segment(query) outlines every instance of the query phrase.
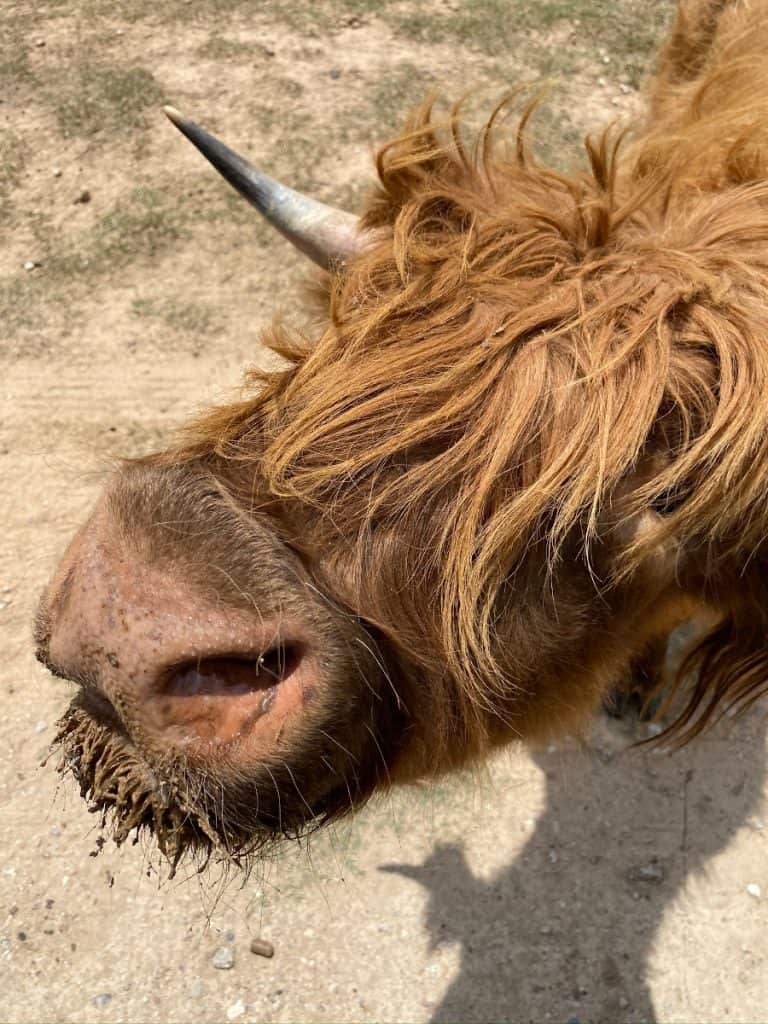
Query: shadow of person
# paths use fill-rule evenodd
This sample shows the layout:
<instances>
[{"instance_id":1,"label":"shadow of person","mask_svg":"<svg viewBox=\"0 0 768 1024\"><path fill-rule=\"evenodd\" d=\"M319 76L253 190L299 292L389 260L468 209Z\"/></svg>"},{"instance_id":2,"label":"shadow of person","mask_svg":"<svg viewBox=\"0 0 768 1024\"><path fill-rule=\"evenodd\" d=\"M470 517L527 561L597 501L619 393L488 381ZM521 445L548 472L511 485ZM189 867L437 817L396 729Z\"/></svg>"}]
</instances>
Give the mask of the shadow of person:
<instances>
[{"instance_id":1,"label":"shadow of person","mask_svg":"<svg viewBox=\"0 0 768 1024\"><path fill-rule=\"evenodd\" d=\"M461 943L461 967L431 1019L436 1022L552 1021L608 1024L657 1021L648 981L650 954L666 908L680 899L687 879L717 853L760 806L765 775L765 715L754 714L738 722L729 722L675 755L645 748L627 748L622 726L601 720L587 750L550 750L534 755L547 780L547 804L515 863L488 881L473 875L460 845L438 844L422 866L391 864L381 868L416 880L429 891L426 919L431 945Z\"/></svg>"}]
</instances>

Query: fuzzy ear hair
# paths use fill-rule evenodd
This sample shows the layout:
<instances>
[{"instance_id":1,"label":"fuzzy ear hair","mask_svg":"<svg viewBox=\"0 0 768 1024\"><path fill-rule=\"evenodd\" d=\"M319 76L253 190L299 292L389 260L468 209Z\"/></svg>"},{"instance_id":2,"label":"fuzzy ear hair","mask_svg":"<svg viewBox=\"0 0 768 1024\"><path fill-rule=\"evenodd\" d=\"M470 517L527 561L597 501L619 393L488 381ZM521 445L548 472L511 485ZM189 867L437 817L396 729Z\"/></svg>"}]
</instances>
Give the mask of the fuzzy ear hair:
<instances>
[{"instance_id":1,"label":"fuzzy ear hair","mask_svg":"<svg viewBox=\"0 0 768 1024\"><path fill-rule=\"evenodd\" d=\"M665 516L652 509L645 509L622 516L613 516L608 535L611 539L610 548L625 564L611 565L611 575L620 578L638 571L651 575L657 585L674 578L680 546L677 538L666 530ZM654 542L655 535L659 541Z\"/></svg>"}]
</instances>

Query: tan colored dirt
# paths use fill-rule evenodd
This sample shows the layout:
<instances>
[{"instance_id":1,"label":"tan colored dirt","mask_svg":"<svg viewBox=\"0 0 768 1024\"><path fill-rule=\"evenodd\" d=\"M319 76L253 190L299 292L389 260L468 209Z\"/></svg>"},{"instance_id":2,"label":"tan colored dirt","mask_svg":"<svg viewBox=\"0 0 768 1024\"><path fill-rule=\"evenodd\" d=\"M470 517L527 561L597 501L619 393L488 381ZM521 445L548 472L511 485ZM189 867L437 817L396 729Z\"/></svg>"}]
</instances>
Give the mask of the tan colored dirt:
<instances>
[{"instance_id":1,"label":"tan colored dirt","mask_svg":"<svg viewBox=\"0 0 768 1024\"><path fill-rule=\"evenodd\" d=\"M29 627L37 596L63 546L92 502L112 456L155 447L193 409L236 388L244 365L260 358L259 331L279 311L300 323L298 258L240 205L158 112L170 101L299 186L354 207L370 181L370 150L431 87L453 97L479 86L470 108L480 112L519 80L549 83L551 96L540 117L540 144L547 157L566 165L582 132L637 108L636 83L671 7L668 0L498 0L362 3L345 0L218 0L109 3L105 0L0 3L0 576L0 695L0 1019L10 1021L159 1021L764 1021L768 1015L768 979L764 970L768 899L764 708L740 724L729 723L679 756L628 750L623 727L601 722L588 746L506 754L484 776L400 794L256 872L242 889L223 886L219 871L160 884L152 850L107 847L92 859L97 832L73 788L39 767L66 699L66 685L49 677L32 659ZM275 944L271 960L248 951L258 936Z\"/></svg>"}]
</instances>

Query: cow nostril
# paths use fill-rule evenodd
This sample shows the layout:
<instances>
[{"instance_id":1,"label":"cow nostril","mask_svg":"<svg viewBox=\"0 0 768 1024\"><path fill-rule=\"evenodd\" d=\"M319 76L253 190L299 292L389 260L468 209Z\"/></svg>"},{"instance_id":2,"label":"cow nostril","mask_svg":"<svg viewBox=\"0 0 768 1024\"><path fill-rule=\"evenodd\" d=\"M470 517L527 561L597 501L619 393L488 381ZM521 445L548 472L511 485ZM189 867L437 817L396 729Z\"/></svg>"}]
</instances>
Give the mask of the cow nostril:
<instances>
[{"instance_id":1,"label":"cow nostril","mask_svg":"<svg viewBox=\"0 0 768 1024\"><path fill-rule=\"evenodd\" d=\"M298 645L278 643L256 657L245 658L235 655L199 659L174 668L167 673L161 686L162 693L167 696L189 697L204 696L235 696L270 688L290 677L299 665L303 653Z\"/></svg>"},{"instance_id":2,"label":"cow nostril","mask_svg":"<svg viewBox=\"0 0 768 1024\"><path fill-rule=\"evenodd\" d=\"M164 673L154 694L144 705L148 723L163 731L169 729L180 742L185 743L196 736L209 743L227 743L249 735L261 718L269 714L276 705L281 684L293 677L303 662L305 652L301 646L282 642L274 644L262 653L249 656L229 654L197 659L175 666Z\"/></svg>"}]
</instances>

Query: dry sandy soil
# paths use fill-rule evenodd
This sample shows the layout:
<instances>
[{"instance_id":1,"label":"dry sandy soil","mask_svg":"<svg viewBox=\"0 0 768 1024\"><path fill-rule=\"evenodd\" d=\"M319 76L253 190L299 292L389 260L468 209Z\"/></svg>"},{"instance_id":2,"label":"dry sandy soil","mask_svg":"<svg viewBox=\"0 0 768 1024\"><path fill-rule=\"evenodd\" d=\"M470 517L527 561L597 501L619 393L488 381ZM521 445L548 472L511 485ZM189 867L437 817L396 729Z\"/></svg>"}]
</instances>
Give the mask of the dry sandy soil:
<instances>
[{"instance_id":1,"label":"dry sandy soil","mask_svg":"<svg viewBox=\"0 0 768 1024\"><path fill-rule=\"evenodd\" d=\"M600 722L590 743L529 754L516 750L490 767L486 777L402 793L255 873L243 888L222 885L218 872L165 882L150 849L107 849L93 859L96 831L73 789L40 767L67 691L34 663L30 641L32 608L59 551L93 499L113 456L155 447L192 410L237 386L243 366L260 358L259 331L277 311L300 323L298 260L282 240L266 232L159 114L161 103L171 101L253 155L270 173L354 208L371 181L371 151L431 87L453 98L474 85L478 112L517 82L545 82L551 91L537 130L542 153L561 166L575 159L582 132L638 109L637 89L671 8L669 0L399 0L387 4L334 0L128 0L120 5L107 0L0 0L0 468L0 636L4 655L0 672L0 1019L11 1021L694 1021L767 1020L768 830L764 826L766 712L726 725L682 754L629 750L625 727ZM250 939L260 935L275 944L271 961L249 953ZM223 947L235 966L217 970L211 957Z\"/></svg>"}]
</instances>

